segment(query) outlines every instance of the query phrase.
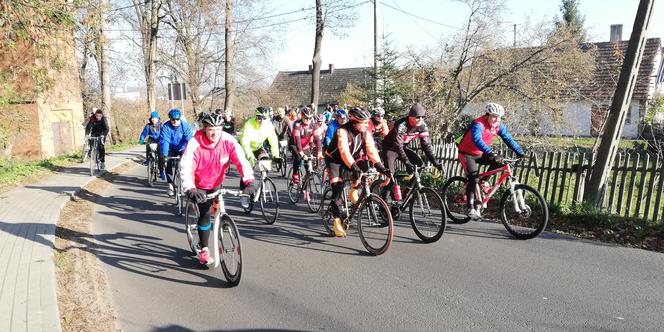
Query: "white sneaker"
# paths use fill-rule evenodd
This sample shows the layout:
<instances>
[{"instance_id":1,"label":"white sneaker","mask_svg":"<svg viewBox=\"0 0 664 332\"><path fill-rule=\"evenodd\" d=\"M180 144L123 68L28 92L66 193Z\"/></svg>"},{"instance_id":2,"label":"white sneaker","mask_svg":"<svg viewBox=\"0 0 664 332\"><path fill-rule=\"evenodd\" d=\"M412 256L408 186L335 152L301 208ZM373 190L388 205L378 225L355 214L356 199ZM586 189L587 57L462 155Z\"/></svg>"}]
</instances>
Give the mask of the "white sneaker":
<instances>
[{"instance_id":1,"label":"white sneaker","mask_svg":"<svg viewBox=\"0 0 664 332\"><path fill-rule=\"evenodd\" d=\"M469 210L468 215L471 219L480 219L481 217L480 211L476 209L473 208Z\"/></svg>"},{"instance_id":2,"label":"white sneaker","mask_svg":"<svg viewBox=\"0 0 664 332\"><path fill-rule=\"evenodd\" d=\"M250 197L243 195L242 197L241 195L240 201L241 207L245 209L248 209L250 205Z\"/></svg>"},{"instance_id":3,"label":"white sneaker","mask_svg":"<svg viewBox=\"0 0 664 332\"><path fill-rule=\"evenodd\" d=\"M170 196L174 196L174 189L173 185L169 183L168 185L169 187L167 191L167 194L170 198Z\"/></svg>"}]
</instances>

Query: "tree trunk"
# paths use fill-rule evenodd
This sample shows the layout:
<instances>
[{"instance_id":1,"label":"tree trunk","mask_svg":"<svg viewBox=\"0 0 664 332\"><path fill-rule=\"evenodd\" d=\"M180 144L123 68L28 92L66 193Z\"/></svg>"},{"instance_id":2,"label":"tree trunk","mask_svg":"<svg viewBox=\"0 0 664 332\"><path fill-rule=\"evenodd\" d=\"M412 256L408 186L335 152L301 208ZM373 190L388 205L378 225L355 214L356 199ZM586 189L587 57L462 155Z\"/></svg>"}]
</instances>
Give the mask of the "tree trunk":
<instances>
[{"instance_id":1,"label":"tree trunk","mask_svg":"<svg viewBox=\"0 0 664 332\"><path fill-rule=\"evenodd\" d=\"M119 131L113 120L113 117L111 113L110 78L108 59L106 49L108 41L106 37L106 24L107 12L102 8L110 8L105 4L107 0L104 0L104 4L99 7L100 13L100 31L96 45L97 61L99 72L101 88L102 101L101 108L107 120L109 127L108 141L113 144L115 139L119 138L114 135L115 134L119 135Z\"/></svg>"},{"instance_id":2,"label":"tree trunk","mask_svg":"<svg viewBox=\"0 0 664 332\"><path fill-rule=\"evenodd\" d=\"M321 58L320 51L323 37L324 23L322 11L321 0L316 0L316 26L315 39L314 52L312 61L313 67L312 75L311 98L311 102L317 109L319 98L319 94Z\"/></svg>"},{"instance_id":3,"label":"tree trunk","mask_svg":"<svg viewBox=\"0 0 664 332\"><path fill-rule=\"evenodd\" d=\"M157 46L158 41L157 37L159 25L159 2L155 0L151 1L150 25L148 31L149 31L148 48L147 57L145 58L146 78L146 87L147 89L146 94L148 110L150 113L156 111L156 99L155 101L156 89L155 83L156 77L156 68Z\"/></svg>"},{"instance_id":4,"label":"tree trunk","mask_svg":"<svg viewBox=\"0 0 664 332\"><path fill-rule=\"evenodd\" d=\"M227 0L225 10L226 19L225 20L225 97L224 110L228 112L232 111L234 99L233 65L233 58L234 54L232 34L232 13L233 5L232 0Z\"/></svg>"}]
</instances>

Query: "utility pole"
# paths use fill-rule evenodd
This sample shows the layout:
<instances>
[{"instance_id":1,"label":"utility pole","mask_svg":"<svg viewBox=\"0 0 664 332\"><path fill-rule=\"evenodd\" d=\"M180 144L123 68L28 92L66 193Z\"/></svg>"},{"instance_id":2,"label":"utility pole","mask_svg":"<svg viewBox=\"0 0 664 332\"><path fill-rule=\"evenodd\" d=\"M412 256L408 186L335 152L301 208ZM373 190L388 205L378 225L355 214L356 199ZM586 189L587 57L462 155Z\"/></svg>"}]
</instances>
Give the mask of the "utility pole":
<instances>
[{"instance_id":1,"label":"utility pole","mask_svg":"<svg viewBox=\"0 0 664 332\"><path fill-rule=\"evenodd\" d=\"M379 13L379 0L373 0L374 6L374 73L377 75L378 71L379 63L378 57L379 49L378 51L379 45L379 41L378 43L379 37L378 25ZM375 108L377 105L377 97L378 79L376 75L374 82L374 99L373 104Z\"/></svg>"},{"instance_id":2,"label":"utility pole","mask_svg":"<svg viewBox=\"0 0 664 332\"><path fill-rule=\"evenodd\" d=\"M601 207L606 187L606 182L618 149L618 145L623 131L627 112L630 106L634 88L634 84L629 84L636 80L646 42L646 34L655 0L640 0L632 32L616 89L602 136L596 160L593 166L590 180L588 186L584 191L584 201L591 203L597 207Z\"/></svg>"},{"instance_id":3,"label":"utility pole","mask_svg":"<svg viewBox=\"0 0 664 332\"><path fill-rule=\"evenodd\" d=\"M517 24L513 24L513 47L516 48L516 40L517 28L516 30Z\"/></svg>"}]
</instances>

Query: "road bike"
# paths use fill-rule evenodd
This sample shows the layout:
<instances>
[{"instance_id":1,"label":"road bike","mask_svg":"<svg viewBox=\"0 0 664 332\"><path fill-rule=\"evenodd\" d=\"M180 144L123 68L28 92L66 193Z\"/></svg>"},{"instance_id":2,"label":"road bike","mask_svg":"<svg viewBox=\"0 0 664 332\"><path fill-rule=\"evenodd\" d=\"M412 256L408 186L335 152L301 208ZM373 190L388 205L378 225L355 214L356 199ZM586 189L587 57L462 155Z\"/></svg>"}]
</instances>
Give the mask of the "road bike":
<instances>
[{"instance_id":1,"label":"road bike","mask_svg":"<svg viewBox=\"0 0 664 332\"><path fill-rule=\"evenodd\" d=\"M324 184L322 177L315 169L313 159L311 156L305 156L300 162L300 167L298 168L299 178L299 183L294 183L292 173L294 168L290 167L288 173L288 183L287 187L290 204L297 204L301 198L307 203L308 209L310 212L317 213L319 210ZM305 170L305 175L301 174L303 169Z\"/></svg>"},{"instance_id":2,"label":"road bike","mask_svg":"<svg viewBox=\"0 0 664 332\"><path fill-rule=\"evenodd\" d=\"M257 164L260 172L259 185L255 194L250 197L245 204L241 204L245 213L250 213L253 209L256 203L260 204L261 211L264 219L267 224L274 224L279 214L279 198L275 183L268 177L268 172L272 167L270 159L260 159Z\"/></svg>"},{"instance_id":3,"label":"road bike","mask_svg":"<svg viewBox=\"0 0 664 332\"><path fill-rule=\"evenodd\" d=\"M165 159L173 161L172 172L172 177L174 192L175 206L177 207L178 215L182 215L183 211L183 192L181 180L179 162L180 164L180 156L174 156L172 157L168 157Z\"/></svg>"},{"instance_id":4,"label":"road bike","mask_svg":"<svg viewBox=\"0 0 664 332\"><path fill-rule=\"evenodd\" d=\"M372 192L380 195L391 207L392 216L395 220L399 220L400 214L408 209L409 219L413 230L420 240L426 243L430 243L438 241L443 235L447 221L444 204L442 199L438 193L432 188L423 186L421 182L421 174L431 167L426 167L416 166L413 174L405 177L404 180L410 182L406 188L401 188L404 198L398 201L393 199L393 195L387 191L386 187L380 181L375 181L371 187Z\"/></svg>"},{"instance_id":5,"label":"road bike","mask_svg":"<svg viewBox=\"0 0 664 332\"><path fill-rule=\"evenodd\" d=\"M549 219L548 206L538 191L527 185L519 183L515 170L516 165L521 159L503 159L502 161L505 165L499 168L479 174L479 180L480 184L475 186L475 199L480 206L480 214L486 210L488 202L497 191L501 185L505 184L507 189L500 200L499 213L502 222L507 231L517 238L522 240L535 238L545 229ZM447 213L452 222L461 224L469 222L471 218L467 215L467 202L466 191L467 177L456 176L447 180L443 187L442 192ZM488 180L493 174L500 174L498 181L492 187Z\"/></svg>"},{"instance_id":6,"label":"road bike","mask_svg":"<svg viewBox=\"0 0 664 332\"><path fill-rule=\"evenodd\" d=\"M96 171L101 171L101 163L99 155L99 147L100 141L102 137L100 136L89 136L88 139L90 160L89 164L90 176L94 176Z\"/></svg>"},{"instance_id":7,"label":"road bike","mask_svg":"<svg viewBox=\"0 0 664 332\"><path fill-rule=\"evenodd\" d=\"M388 205L380 196L370 192L370 184L377 178L378 174L374 169L370 169L366 172L361 172L356 182L345 178L344 183L353 183L359 192L358 200L349 206L347 198L348 196L348 190L345 185L340 198L343 203L341 210L341 221L344 228L349 229L353 220L357 221L357 229L361 242L368 252L374 255L380 255L386 252L389 248L392 242L394 229L392 216ZM323 225L328 234L334 236L334 232L332 228L333 221L332 206L332 186L326 188L321 200L321 205L320 212L322 219Z\"/></svg>"},{"instance_id":8,"label":"road bike","mask_svg":"<svg viewBox=\"0 0 664 332\"><path fill-rule=\"evenodd\" d=\"M155 182L157 181L158 171L157 143L149 143L149 151L147 155L147 182L149 187L153 187Z\"/></svg>"},{"instance_id":9,"label":"road bike","mask_svg":"<svg viewBox=\"0 0 664 332\"><path fill-rule=\"evenodd\" d=\"M275 163L276 171L283 177L285 177L287 173L287 159L288 141L286 140L280 140L279 143L279 154L281 158Z\"/></svg>"},{"instance_id":10,"label":"road bike","mask_svg":"<svg viewBox=\"0 0 664 332\"><path fill-rule=\"evenodd\" d=\"M226 212L223 197L225 195L242 196L242 191L237 191L224 189L220 189L205 196L207 200L214 200L211 208L212 230L213 240L209 249L213 259L212 268L216 269L220 266L225 278L231 286L237 286L241 278L243 267L242 251L239 231L234 221ZM199 236L197 223L200 213L198 206L195 202L187 199L185 218L185 227L187 240L191 250L194 255L198 256L200 252Z\"/></svg>"}]
</instances>

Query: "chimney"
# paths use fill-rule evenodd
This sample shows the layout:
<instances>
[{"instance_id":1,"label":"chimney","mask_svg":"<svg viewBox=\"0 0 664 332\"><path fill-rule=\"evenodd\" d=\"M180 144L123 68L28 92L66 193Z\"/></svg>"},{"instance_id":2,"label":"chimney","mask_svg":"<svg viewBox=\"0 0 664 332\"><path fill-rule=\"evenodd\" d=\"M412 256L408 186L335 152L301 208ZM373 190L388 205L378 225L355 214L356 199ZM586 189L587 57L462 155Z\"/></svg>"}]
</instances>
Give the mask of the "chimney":
<instances>
[{"instance_id":1,"label":"chimney","mask_svg":"<svg viewBox=\"0 0 664 332\"><path fill-rule=\"evenodd\" d=\"M314 72L313 71L313 65L310 64L308 67L309 74L310 73Z\"/></svg>"},{"instance_id":2,"label":"chimney","mask_svg":"<svg viewBox=\"0 0 664 332\"><path fill-rule=\"evenodd\" d=\"M329 74L333 74L334 72L334 66L331 62L329 65Z\"/></svg>"},{"instance_id":3,"label":"chimney","mask_svg":"<svg viewBox=\"0 0 664 332\"><path fill-rule=\"evenodd\" d=\"M610 26L610 42L618 42L622 41L622 29L623 25L621 24L615 24Z\"/></svg>"}]
</instances>

